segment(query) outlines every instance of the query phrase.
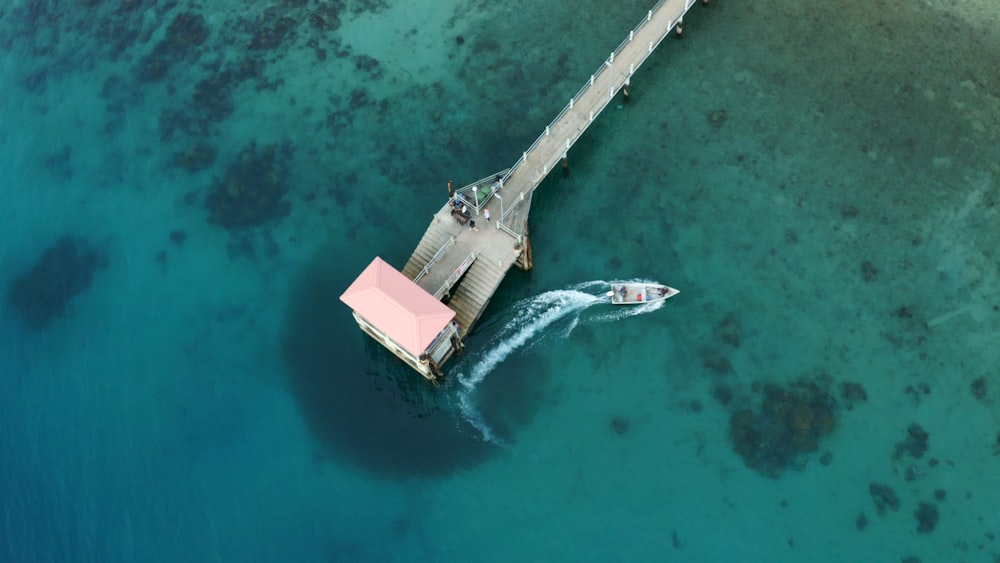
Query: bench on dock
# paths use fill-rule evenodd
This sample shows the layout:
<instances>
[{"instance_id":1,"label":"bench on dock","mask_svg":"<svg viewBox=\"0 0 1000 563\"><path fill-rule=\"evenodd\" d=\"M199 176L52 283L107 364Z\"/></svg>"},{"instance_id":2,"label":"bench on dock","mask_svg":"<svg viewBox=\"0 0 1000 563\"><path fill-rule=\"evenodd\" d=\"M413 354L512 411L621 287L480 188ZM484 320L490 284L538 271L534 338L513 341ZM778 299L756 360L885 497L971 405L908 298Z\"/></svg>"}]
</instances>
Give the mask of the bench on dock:
<instances>
[{"instance_id":1,"label":"bench on dock","mask_svg":"<svg viewBox=\"0 0 1000 563\"><path fill-rule=\"evenodd\" d=\"M463 214L459 209L451 209L451 215L462 225L466 225L472 216L468 214Z\"/></svg>"}]
</instances>

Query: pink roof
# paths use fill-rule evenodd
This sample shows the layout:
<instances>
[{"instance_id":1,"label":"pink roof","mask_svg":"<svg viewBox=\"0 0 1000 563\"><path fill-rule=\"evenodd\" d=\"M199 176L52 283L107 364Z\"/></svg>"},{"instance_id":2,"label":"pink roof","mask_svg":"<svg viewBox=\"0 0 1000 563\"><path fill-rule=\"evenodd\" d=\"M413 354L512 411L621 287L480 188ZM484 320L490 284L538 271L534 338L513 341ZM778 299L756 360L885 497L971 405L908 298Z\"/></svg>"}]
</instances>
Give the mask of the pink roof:
<instances>
[{"instance_id":1,"label":"pink roof","mask_svg":"<svg viewBox=\"0 0 1000 563\"><path fill-rule=\"evenodd\" d=\"M422 354L440 332L445 328L455 315L453 311L380 258L376 257L339 298L368 322L416 357Z\"/></svg>"}]
</instances>

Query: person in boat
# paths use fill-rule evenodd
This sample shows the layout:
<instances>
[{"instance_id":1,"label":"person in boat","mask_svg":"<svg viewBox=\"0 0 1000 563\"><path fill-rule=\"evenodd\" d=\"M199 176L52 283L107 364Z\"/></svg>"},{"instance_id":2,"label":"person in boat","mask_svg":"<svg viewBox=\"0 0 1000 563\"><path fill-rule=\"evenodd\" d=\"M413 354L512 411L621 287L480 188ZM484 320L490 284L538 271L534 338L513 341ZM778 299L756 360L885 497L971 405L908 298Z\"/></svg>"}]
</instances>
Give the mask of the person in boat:
<instances>
[{"instance_id":1,"label":"person in boat","mask_svg":"<svg viewBox=\"0 0 1000 563\"><path fill-rule=\"evenodd\" d=\"M627 289L624 285L620 288L619 292L622 300L626 300L625 299L627 295Z\"/></svg>"}]
</instances>

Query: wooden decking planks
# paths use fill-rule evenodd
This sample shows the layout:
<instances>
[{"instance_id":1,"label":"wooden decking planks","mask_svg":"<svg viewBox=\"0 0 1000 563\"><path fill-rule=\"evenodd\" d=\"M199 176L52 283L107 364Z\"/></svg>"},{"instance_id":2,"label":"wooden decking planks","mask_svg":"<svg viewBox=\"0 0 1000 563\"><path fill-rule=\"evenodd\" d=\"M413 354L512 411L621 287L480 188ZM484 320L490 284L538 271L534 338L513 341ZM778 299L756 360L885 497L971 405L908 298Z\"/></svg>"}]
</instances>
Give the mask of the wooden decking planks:
<instances>
[{"instance_id":1,"label":"wooden decking planks","mask_svg":"<svg viewBox=\"0 0 1000 563\"><path fill-rule=\"evenodd\" d=\"M433 295L469 255L474 254L477 258L466 273L462 282L453 294L448 304L456 313L456 319L460 326L460 336L464 338L479 317L519 254L513 247L517 241L507 233L496 228L496 222L487 222L482 214L475 219L478 231L474 231L458 223L450 214L450 206L446 205L436 213L412 255L403 269L403 274L411 279L418 275L443 245L453 238L454 242L417 284ZM492 202L487 206L494 214L499 213L498 202Z\"/></svg>"},{"instance_id":2,"label":"wooden decking planks","mask_svg":"<svg viewBox=\"0 0 1000 563\"><path fill-rule=\"evenodd\" d=\"M593 82L574 99L572 107L567 109L555 120L515 167L505 183L504 196L511 204L524 192L526 200L548 174L559 167L560 160L620 90L625 83L650 55L696 0L664 0L650 12L648 21L637 28L612 61L610 55L601 68L593 77ZM510 229L523 234L523 221L508 221ZM521 205L530 204L524 200Z\"/></svg>"},{"instance_id":3,"label":"wooden decking planks","mask_svg":"<svg viewBox=\"0 0 1000 563\"><path fill-rule=\"evenodd\" d=\"M565 111L555 120L515 166L506 180L500 194L505 209L513 208L504 220L504 226L523 236L527 233L528 220L533 192L595 119L693 4L696 0L662 0L648 14L646 21L631 32L629 38L615 54L609 57ZM470 254L477 256L461 283L453 292L448 304L455 312L462 339L467 335L481 315L509 269L524 250L520 241L481 216L474 217L478 231L471 230L451 218L449 205L445 205L434 217L403 270L403 274L413 280L450 239L455 242L417 283L429 293L435 294ZM496 197L487 204L495 221L501 217L501 202Z\"/></svg>"},{"instance_id":4,"label":"wooden decking planks","mask_svg":"<svg viewBox=\"0 0 1000 563\"><path fill-rule=\"evenodd\" d=\"M450 299L448 306L456 312L456 320L459 324L459 334L461 338L465 338L483 312L508 271L509 267L501 267L488 260L477 260L467 272L464 278Z\"/></svg>"},{"instance_id":5,"label":"wooden decking planks","mask_svg":"<svg viewBox=\"0 0 1000 563\"><path fill-rule=\"evenodd\" d=\"M451 220L452 225L441 220L435 215L410 258L401 272L408 278L413 279L434 256L443 245L452 237L461 233L461 226Z\"/></svg>"}]
</instances>

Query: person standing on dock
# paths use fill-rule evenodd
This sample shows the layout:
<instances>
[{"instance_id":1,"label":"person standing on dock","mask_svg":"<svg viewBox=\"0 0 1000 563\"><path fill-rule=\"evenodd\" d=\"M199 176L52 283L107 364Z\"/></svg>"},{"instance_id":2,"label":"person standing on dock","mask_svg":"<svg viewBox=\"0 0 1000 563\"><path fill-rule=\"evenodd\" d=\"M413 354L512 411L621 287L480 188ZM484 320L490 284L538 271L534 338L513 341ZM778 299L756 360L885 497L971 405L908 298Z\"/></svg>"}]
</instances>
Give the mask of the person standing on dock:
<instances>
[{"instance_id":1,"label":"person standing on dock","mask_svg":"<svg viewBox=\"0 0 1000 563\"><path fill-rule=\"evenodd\" d=\"M484 209L483 211L485 219L489 222L490 220L490 213L489 209Z\"/></svg>"},{"instance_id":2,"label":"person standing on dock","mask_svg":"<svg viewBox=\"0 0 1000 563\"><path fill-rule=\"evenodd\" d=\"M469 230L478 232L479 230L475 225L475 220L471 220L469 223Z\"/></svg>"}]
</instances>

